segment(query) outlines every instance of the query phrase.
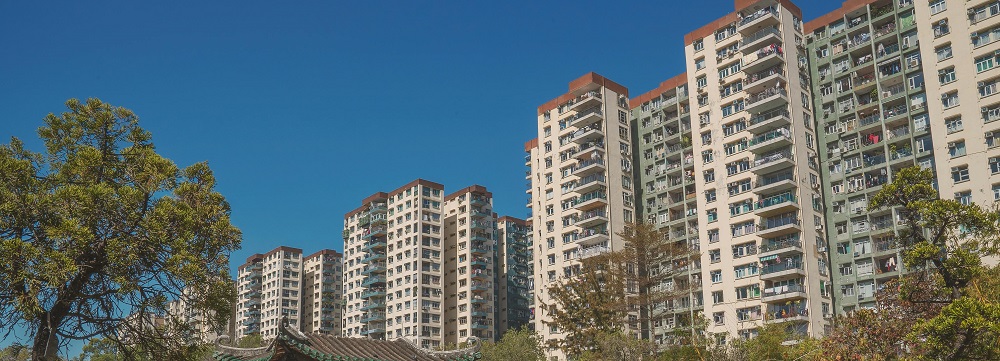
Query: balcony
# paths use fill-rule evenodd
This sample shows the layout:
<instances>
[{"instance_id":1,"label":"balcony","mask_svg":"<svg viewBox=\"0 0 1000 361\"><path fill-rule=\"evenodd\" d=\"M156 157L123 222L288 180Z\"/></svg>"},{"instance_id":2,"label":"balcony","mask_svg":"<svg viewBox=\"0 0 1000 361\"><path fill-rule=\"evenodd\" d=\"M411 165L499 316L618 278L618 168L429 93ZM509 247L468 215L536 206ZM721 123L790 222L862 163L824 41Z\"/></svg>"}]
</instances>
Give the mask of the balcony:
<instances>
[{"instance_id":1,"label":"balcony","mask_svg":"<svg viewBox=\"0 0 1000 361\"><path fill-rule=\"evenodd\" d=\"M370 312L365 316L361 318L360 322L362 323L366 323L380 321L385 321L386 314L383 312Z\"/></svg>"},{"instance_id":2,"label":"balcony","mask_svg":"<svg viewBox=\"0 0 1000 361\"><path fill-rule=\"evenodd\" d=\"M366 214L361 216L358 219L358 225L362 227L364 227L370 224L371 219L370 215Z\"/></svg>"},{"instance_id":3,"label":"balcony","mask_svg":"<svg viewBox=\"0 0 1000 361\"><path fill-rule=\"evenodd\" d=\"M473 242L471 246L470 247L471 253L480 255L484 254L491 253L492 251L491 247L481 242Z\"/></svg>"},{"instance_id":4,"label":"balcony","mask_svg":"<svg viewBox=\"0 0 1000 361\"><path fill-rule=\"evenodd\" d=\"M470 313L472 317L489 317L489 315L493 312L490 312L492 311L472 309Z\"/></svg>"},{"instance_id":5,"label":"balcony","mask_svg":"<svg viewBox=\"0 0 1000 361\"><path fill-rule=\"evenodd\" d=\"M780 236L785 234L794 233L801 231L800 221L793 215L791 216L787 216L773 217L761 220L761 222L758 226L757 234L762 238L771 238Z\"/></svg>"},{"instance_id":6,"label":"balcony","mask_svg":"<svg viewBox=\"0 0 1000 361\"><path fill-rule=\"evenodd\" d=\"M602 110L598 105L584 110L564 120L564 122L561 134L569 133L567 131L575 131L580 129L581 127L593 124L593 123L604 119Z\"/></svg>"},{"instance_id":7,"label":"balcony","mask_svg":"<svg viewBox=\"0 0 1000 361\"><path fill-rule=\"evenodd\" d=\"M591 247L581 248L578 254L578 259L584 259L602 254L607 253L611 251L610 247L604 246L593 246Z\"/></svg>"},{"instance_id":8,"label":"balcony","mask_svg":"<svg viewBox=\"0 0 1000 361\"><path fill-rule=\"evenodd\" d=\"M365 336L369 336L378 334L382 334L386 333L384 327L374 327L370 324L369 327L361 331L361 334Z\"/></svg>"},{"instance_id":9,"label":"balcony","mask_svg":"<svg viewBox=\"0 0 1000 361\"><path fill-rule=\"evenodd\" d=\"M749 54L743 57L742 62L742 70L747 73L755 71L759 69L763 69L769 66L781 66L784 62L783 54L784 56L783 48L775 43L775 46L770 46L764 47L758 50L753 54Z\"/></svg>"},{"instance_id":10,"label":"balcony","mask_svg":"<svg viewBox=\"0 0 1000 361\"><path fill-rule=\"evenodd\" d=\"M780 24L779 13L775 6L769 6L756 11L749 14L740 19L737 25L738 31L743 32L747 30L752 29L756 26L767 26Z\"/></svg>"},{"instance_id":11,"label":"balcony","mask_svg":"<svg viewBox=\"0 0 1000 361\"><path fill-rule=\"evenodd\" d=\"M475 206L485 207L489 207L491 205L490 203L490 199L484 196L478 195L472 195L470 198L470 205Z\"/></svg>"},{"instance_id":12,"label":"balcony","mask_svg":"<svg viewBox=\"0 0 1000 361\"><path fill-rule=\"evenodd\" d=\"M578 194L585 194L600 189L602 189L607 186L605 174L601 173L597 173L589 175L578 180L575 187L570 192Z\"/></svg>"},{"instance_id":13,"label":"balcony","mask_svg":"<svg viewBox=\"0 0 1000 361\"><path fill-rule=\"evenodd\" d=\"M592 192L578 197L573 200L572 205L575 208L582 211L586 211L605 206L607 205L607 193L603 190Z\"/></svg>"},{"instance_id":14,"label":"balcony","mask_svg":"<svg viewBox=\"0 0 1000 361\"><path fill-rule=\"evenodd\" d=\"M751 113L759 111L763 109L768 109L776 107L781 104L786 104L788 101L787 92L784 88L774 87L770 87L761 92L749 95L745 110Z\"/></svg>"},{"instance_id":15,"label":"balcony","mask_svg":"<svg viewBox=\"0 0 1000 361\"><path fill-rule=\"evenodd\" d=\"M570 106L570 110L585 109L598 105L602 103L602 94L597 91L591 91L577 97Z\"/></svg>"},{"instance_id":16,"label":"balcony","mask_svg":"<svg viewBox=\"0 0 1000 361\"><path fill-rule=\"evenodd\" d=\"M493 286L491 282L473 282L470 287L471 291L476 292L481 292L488 291L493 289Z\"/></svg>"},{"instance_id":17,"label":"balcony","mask_svg":"<svg viewBox=\"0 0 1000 361\"><path fill-rule=\"evenodd\" d=\"M794 188L797 184L792 172L785 172L780 174L763 177L759 177L755 183L752 191L756 194L761 194L778 192Z\"/></svg>"},{"instance_id":18,"label":"balcony","mask_svg":"<svg viewBox=\"0 0 1000 361\"><path fill-rule=\"evenodd\" d=\"M609 240L609 232L605 229L585 229L580 232L575 234L574 235L574 241L581 245L588 246L597 244Z\"/></svg>"},{"instance_id":19,"label":"balcony","mask_svg":"<svg viewBox=\"0 0 1000 361\"><path fill-rule=\"evenodd\" d=\"M485 218L490 217L492 216L491 212L482 209L476 208L472 208L469 213L472 218Z\"/></svg>"},{"instance_id":20,"label":"balcony","mask_svg":"<svg viewBox=\"0 0 1000 361\"><path fill-rule=\"evenodd\" d=\"M766 152L792 144L792 137L788 128L779 128L756 136L750 139L748 143L748 149L753 152L757 153Z\"/></svg>"},{"instance_id":21,"label":"balcony","mask_svg":"<svg viewBox=\"0 0 1000 361\"><path fill-rule=\"evenodd\" d=\"M749 119L746 130L752 132L757 132L766 131L788 126L791 122L790 118L790 114L786 107L780 107L775 109L771 109L755 115Z\"/></svg>"},{"instance_id":22,"label":"balcony","mask_svg":"<svg viewBox=\"0 0 1000 361\"><path fill-rule=\"evenodd\" d=\"M386 235L387 229L385 226L377 226L365 231L363 235L364 240L365 239L369 239L373 237L383 236Z\"/></svg>"},{"instance_id":23,"label":"balcony","mask_svg":"<svg viewBox=\"0 0 1000 361\"><path fill-rule=\"evenodd\" d=\"M386 277L381 275L375 275L377 276L373 276L365 277L362 282L362 286L364 287L368 287L377 284L384 284L386 281Z\"/></svg>"},{"instance_id":24,"label":"balcony","mask_svg":"<svg viewBox=\"0 0 1000 361\"><path fill-rule=\"evenodd\" d=\"M779 151L760 156L755 159L752 165L752 170L759 174L772 172L790 166L794 166L794 158L790 150L781 150Z\"/></svg>"},{"instance_id":25,"label":"balcony","mask_svg":"<svg viewBox=\"0 0 1000 361\"><path fill-rule=\"evenodd\" d=\"M362 275L367 275L365 276L375 273L382 273L386 271L386 264L384 263L372 263L374 264L369 264L367 268L362 271Z\"/></svg>"},{"instance_id":26,"label":"balcony","mask_svg":"<svg viewBox=\"0 0 1000 361\"><path fill-rule=\"evenodd\" d=\"M478 266L485 267L489 266L490 263L488 259L479 257L480 258L473 258L471 261L471 265L474 266Z\"/></svg>"},{"instance_id":27,"label":"balcony","mask_svg":"<svg viewBox=\"0 0 1000 361\"><path fill-rule=\"evenodd\" d=\"M605 167L605 163L603 158L598 157L598 158L584 160L578 162L575 169L571 175L578 177L585 178L589 175L600 172L602 172L606 169Z\"/></svg>"},{"instance_id":28,"label":"balcony","mask_svg":"<svg viewBox=\"0 0 1000 361\"><path fill-rule=\"evenodd\" d=\"M777 81L786 82L784 69L780 65L750 74L744 79L744 91L751 93L759 93L765 86L765 84L773 84Z\"/></svg>"},{"instance_id":29,"label":"balcony","mask_svg":"<svg viewBox=\"0 0 1000 361\"><path fill-rule=\"evenodd\" d=\"M781 306L768 306L766 318L769 322L775 323L794 322L801 322L808 321L808 309L796 303L793 304Z\"/></svg>"},{"instance_id":30,"label":"balcony","mask_svg":"<svg viewBox=\"0 0 1000 361\"><path fill-rule=\"evenodd\" d=\"M764 217L775 214L782 213L793 210L798 209L797 198L792 191L787 191L787 192L758 200L755 205L755 214Z\"/></svg>"},{"instance_id":31,"label":"balcony","mask_svg":"<svg viewBox=\"0 0 1000 361\"><path fill-rule=\"evenodd\" d=\"M487 330L491 329L491 326L487 324L474 322L474 323L471 324L472 329L481 330Z\"/></svg>"},{"instance_id":32,"label":"balcony","mask_svg":"<svg viewBox=\"0 0 1000 361\"><path fill-rule=\"evenodd\" d=\"M760 251L760 257L763 258L788 252L797 252L802 253L802 245L798 234L794 234L787 236L765 241L761 246Z\"/></svg>"},{"instance_id":33,"label":"balcony","mask_svg":"<svg viewBox=\"0 0 1000 361\"><path fill-rule=\"evenodd\" d=\"M492 299L489 297L473 296L469 301L473 304L488 304L492 302Z\"/></svg>"},{"instance_id":34,"label":"balcony","mask_svg":"<svg viewBox=\"0 0 1000 361\"><path fill-rule=\"evenodd\" d=\"M745 54L755 51L767 44L781 42L781 32L775 27L767 27L741 39L739 43L740 50Z\"/></svg>"},{"instance_id":35,"label":"balcony","mask_svg":"<svg viewBox=\"0 0 1000 361\"><path fill-rule=\"evenodd\" d=\"M385 203L371 203L369 206L369 213L372 214L377 214L386 213L387 211L387 204Z\"/></svg>"},{"instance_id":36,"label":"balcony","mask_svg":"<svg viewBox=\"0 0 1000 361\"><path fill-rule=\"evenodd\" d=\"M349 238L351 231L348 229L346 229L342 231L342 238Z\"/></svg>"},{"instance_id":37,"label":"balcony","mask_svg":"<svg viewBox=\"0 0 1000 361\"><path fill-rule=\"evenodd\" d=\"M375 309L381 309L386 307L386 305L385 301L377 300L379 301L373 301L371 300L367 302L361 307L362 312L363 311L367 311Z\"/></svg>"},{"instance_id":38,"label":"balcony","mask_svg":"<svg viewBox=\"0 0 1000 361\"><path fill-rule=\"evenodd\" d=\"M377 239L371 241L365 242L362 251L367 252L377 249L383 249L388 245L384 239Z\"/></svg>"},{"instance_id":39,"label":"balcony","mask_svg":"<svg viewBox=\"0 0 1000 361\"><path fill-rule=\"evenodd\" d=\"M386 293L386 289L370 289L363 291L361 294L361 298L364 299L368 299L376 297L385 297Z\"/></svg>"},{"instance_id":40,"label":"balcony","mask_svg":"<svg viewBox=\"0 0 1000 361\"><path fill-rule=\"evenodd\" d=\"M383 253L371 253L362 258L360 262L363 263L370 263L374 261L385 260L387 256Z\"/></svg>"},{"instance_id":41,"label":"balcony","mask_svg":"<svg viewBox=\"0 0 1000 361\"><path fill-rule=\"evenodd\" d=\"M763 289L762 301L768 303L778 303L807 298L807 294L804 286L796 284L789 285L777 286Z\"/></svg>"},{"instance_id":42,"label":"balcony","mask_svg":"<svg viewBox=\"0 0 1000 361\"><path fill-rule=\"evenodd\" d=\"M575 225L584 228L591 227L598 224L605 223L609 220L606 214L606 212L603 208L580 213L575 224Z\"/></svg>"},{"instance_id":43,"label":"balcony","mask_svg":"<svg viewBox=\"0 0 1000 361\"><path fill-rule=\"evenodd\" d=\"M777 261L775 263L766 265L761 268L760 276L761 280L777 280L803 277L806 275L801 260L794 259L788 258L790 259Z\"/></svg>"}]
</instances>

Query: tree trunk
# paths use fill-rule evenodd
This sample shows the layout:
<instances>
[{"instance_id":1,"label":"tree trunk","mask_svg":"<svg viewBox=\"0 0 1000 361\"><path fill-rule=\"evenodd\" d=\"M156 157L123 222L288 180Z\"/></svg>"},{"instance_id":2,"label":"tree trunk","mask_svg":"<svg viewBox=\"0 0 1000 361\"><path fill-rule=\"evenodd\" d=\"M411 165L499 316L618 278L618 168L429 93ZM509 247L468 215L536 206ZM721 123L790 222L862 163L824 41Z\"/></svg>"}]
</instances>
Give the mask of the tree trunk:
<instances>
[{"instance_id":1,"label":"tree trunk","mask_svg":"<svg viewBox=\"0 0 1000 361\"><path fill-rule=\"evenodd\" d=\"M59 342L55 330L58 324L52 323L51 312L45 312L39 321L39 325L34 338L31 352L32 360L45 361L58 361L58 349ZM58 319L61 321L61 317Z\"/></svg>"}]
</instances>

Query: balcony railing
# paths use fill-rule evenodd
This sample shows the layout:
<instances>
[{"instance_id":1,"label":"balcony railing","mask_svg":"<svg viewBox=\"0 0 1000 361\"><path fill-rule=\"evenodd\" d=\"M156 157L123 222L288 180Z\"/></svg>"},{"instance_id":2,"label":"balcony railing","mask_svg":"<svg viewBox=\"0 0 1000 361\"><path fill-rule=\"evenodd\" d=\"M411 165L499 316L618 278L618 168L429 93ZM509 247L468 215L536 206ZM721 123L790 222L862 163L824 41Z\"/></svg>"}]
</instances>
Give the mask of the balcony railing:
<instances>
[{"instance_id":1,"label":"balcony railing","mask_svg":"<svg viewBox=\"0 0 1000 361\"><path fill-rule=\"evenodd\" d=\"M750 95L747 101L747 105L751 105L758 102L769 98L775 95L779 94L783 96L787 96L787 91L783 88L770 87L764 90L755 94Z\"/></svg>"},{"instance_id":2,"label":"balcony railing","mask_svg":"<svg viewBox=\"0 0 1000 361\"><path fill-rule=\"evenodd\" d=\"M784 150L759 157L754 160L753 167L760 167L767 164L786 159L793 160L792 152L788 150Z\"/></svg>"},{"instance_id":3,"label":"balcony railing","mask_svg":"<svg viewBox=\"0 0 1000 361\"><path fill-rule=\"evenodd\" d=\"M765 143L772 140L780 138L791 139L790 133L788 128L779 128L762 134L750 139L747 146L753 146L758 144Z\"/></svg>"},{"instance_id":4,"label":"balcony railing","mask_svg":"<svg viewBox=\"0 0 1000 361\"><path fill-rule=\"evenodd\" d=\"M779 13L775 7L771 6L756 11L745 16L739 22L738 26L742 27L756 20L767 16L771 16L778 17Z\"/></svg>"},{"instance_id":5,"label":"balcony railing","mask_svg":"<svg viewBox=\"0 0 1000 361\"><path fill-rule=\"evenodd\" d=\"M767 36L772 35L776 35L780 37L780 31L775 27L770 27L761 30L755 33L740 40L739 46L742 47L748 44L750 44Z\"/></svg>"},{"instance_id":6,"label":"balcony railing","mask_svg":"<svg viewBox=\"0 0 1000 361\"><path fill-rule=\"evenodd\" d=\"M792 237L774 241L767 242L761 245L761 253L769 252L791 247L801 248L801 242L799 239L798 234L796 234Z\"/></svg>"},{"instance_id":7,"label":"balcony railing","mask_svg":"<svg viewBox=\"0 0 1000 361\"><path fill-rule=\"evenodd\" d=\"M785 192L785 193L765 198L759 200L756 205L756 209L766 208L772 206L784 203L791 202L796 202L796 196L790 192Z\"/></svg>"},{"instance_id":8,"label":"balcony railing","mask_svg":"<svg viewBox=\"0 0 1000 361\"><path fill-rule=\"evenodd\" d=\"M783 107L778 109L773 109L756 115L750 118L748 122L748 126L753 126L760 123L771 120L771 119L783 116L786 117L790 117L790 114L787 108Z\"/></svg>"},{"instance_id":9,"label":"balcony railing","mask_svg":"<svg viewBox=\"0 0 1000 361\"><path fill-rule=\"evenodd\" d=\"M803 265L801 261L796 260L792 260L787 262L784 261L764 266L761 269L761 274L763 275L785 271L794 269L803 270Z\"/></svg>"},{"instance_id":10,"label":"balcony railing","mask_svg":"<svg viewBox=\"0 0 1000 361\"><path fill-rule=\"evenodd\" d=\"M777 286L769 288L765 288L763 291L763 297L768 297L775 296L792 293L805 292L804 286L797 284L791 284L789 285Z\"/></svg>"},{"instance_id":11,"label":"balcony railing","mask_svg":"<svg viewBox=\"0 0 1000 361\"><path fill-rule=\"evenodd\" d=\"M784 173L768 177L762 177L758 178L755 187L764 187L781 181L790 180L794 179L792 172Z\"/></svg>"}]
</instances>

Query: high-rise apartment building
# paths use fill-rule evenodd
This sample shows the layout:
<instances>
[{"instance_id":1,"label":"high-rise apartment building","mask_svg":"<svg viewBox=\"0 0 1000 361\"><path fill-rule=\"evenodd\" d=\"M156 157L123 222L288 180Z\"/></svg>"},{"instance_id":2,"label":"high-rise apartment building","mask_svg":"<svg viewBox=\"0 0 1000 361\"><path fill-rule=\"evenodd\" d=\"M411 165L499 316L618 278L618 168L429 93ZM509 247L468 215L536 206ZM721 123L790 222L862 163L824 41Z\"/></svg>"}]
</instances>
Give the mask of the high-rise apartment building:
<instances>
[{"instance_id":1,"label":"high-rise apartment building","mask_svg":"<svg viewBox=\"0 0 1000 361\"><path fill-rule=\"evenodd\" d=\"M868 201L900 168L915 165L935 170L940 194L960 201L988 204L1000 199L1000 139L994 139L994 131L1000 131L1000 124L989 124L1000 118L1000 98L993 98L999 73L994 70L1000 48L1000 1L960 1L864 0L845 2L841 8L805 24L814 103L825 173L824 188L829 191L825 200L837 313L874 305L874 293L884 283L905 272L894 239L900 218L896 209L869 209Z\"/></svg>"},{"instance_id":2,"label":"high-rise apartment building","mask_svg":"<svg viewBox=\"0 0 1000 361\"><path fill-rule=\"evenodd\" d=\"M199 297L187 287L178 298L168 303L166 313L164 316L164 324L169 327L175 323L184 324L191 328L186 331L191 332L189 336L193 337L205 343L212 343L221 336L225 335L230 338L234 337L236 321L232 311L228 316L228 322L224 325L213 325L212 319L215 313L206 310L198 309L192 305L192 297Z\"/></svg>"},{"instance_id":3,"label":"high-rise apartment building","mask_svg":"<svg viewBox=\"0 0 1000 361\"><path fill-rule=\"evenodd\" d=\"M514 330L524 327L533 328L531 322L533 293L532 248L532 228L530 222L510 216L504 216L497 219L496 232L496 241L497 245L494 272L497 285L497 301L494 319L497 323L496 330L498 340L508 330Z\"/></svg>"},{"instance_id":4,"label":"high-rise apartment building","mask_svg":"<svg viewBox=\"0 0 1000 361\"><path fill-rule=\"evenodd\" d=\"M706 195L698 198L700 238L705 278L705 316L710 318L709 332L752 337L761 321L784 323L792 332L819 337L828 323L822 316L831 309L828 266L820 249L825 243L820 172L807 72L798 66L798 59L804 56L801 11L786 0L738 1L736 11L685 36L688 84L693 84L699 136L703 141L694 143L697 188Z\"/></svg>"},{"instance_id":5,"label":"high-rise apartment building","mask_svg":"<svg viewBox=\"0 0 1000 361\"><path fill-rule=\"evenodd\" d=\"M495 336L495 316L494 311L496 306L495 287L496 274L494 270L496 243L494 239L495 227L495 216L492 209L492 195L485 187L474 185L445 196L444 246L444 306L444 342L448 344L457 344L467 341L471 335L485 340L493 340ZM432 276L425 277L420 276L424 279L433 280Z\"/></svg>"},{"instance_id":6,"label":"high-rise apartment building","mask_svg":"<svg viewBox=\"0 0 1000 361\"><path fill-rule=\"evenodd\" d=\"M303 258L302 303L302 320L301 331L308 333L317 333L334 335L338 336L342 335L342 328L343 312L342 308L343 278L342 255L334 250L322 250Z\"/></svg>"},{"instance_id":7,"label":"high-rise apartment building","mask_svg":"<svg viewBox=\"0 0 1000 361\"><path fill-rule=\"evenodd\" d=\"M538 107L537 130L538 138L527 145L530 168L527 175L531 182L529 192L534 236L535 284L544 285L575 276L580 259L609 251L620 250L624 243L616 233L621 232L626 222L635 220L632 162L632 132L629 122L628 89L593 72L571 82L567 93ZM544 287L536 290L536 330L544 339L560 338L557 327L546 324L551 318L545 307L551 307L552 301ZM558 350L549 350L550 356L560 357Z\"/></svg>"},{"instance_id":8,"label":"high-rise apartment building","mask_svg":"<svg viewBox=\"0 0 1000 361\"><path fill-rule=\"evenodd\" d=\"M265 254L255 254L249 257L246 262L238 268L237 285L238 294L237 307L237 338L259 333L265 340L278 336L278 327L283 316L288 316L289 326L300 327L302 268L302 249L281 246Z\"/></svg>"},{"instance_id":9,"label":"high-rise apartment building","mask_svg":"<svg viewBox=\"0 0 1000 361\"><path fill-rule=\"evenodd\" d=\"M345 214L345 253L344 257L345 303L344 335L351 337L367 337L379 339L410 338L429 348L465 342L471 336L487 339L495 338L494 293L495 218L492 208L492 195L483 186L472 186L445 196L443 185L419 179L390 192L375 194L362 200L362 206Z\"/></svg>"},{"instance_id":10,"label":"high-rise apartment building","mask_svg":"<svg viewBox=\"0 0 1000 361\"><path fill-rule=\"evenodd\" d=\"M616 111L608 94L625 97L626 89L592 73L573 82L567 94L539 108L538 138L525 144L529 200L534 228L535 281L542 284L573 275L572 260L616 246L614 230L606 233L590 228L596 221L614 228L619 215L632 218L630 183L639 184L638 216L666 231L674 241L688 242L703 253L701 261L679 264L691 268L691 295L663 306L680 316L700 309L710 321L709 332L749 338L762 323L780 323L800 334L821 337L831 315L871 305L874 292L886 281L904 272L893 237L899 218L895 210L870 210L867 200L902 167L916 165L935 170L940 194L962 202L991 203L1000 199L1000 129L1000 98L996 99L1000 43L1000 2L993 0L966 1L848 0L839 9L803 24L802 12L788 0L735 0L735 11L685 36L686 73L630 101L631 115L617 134L631 136L632 144L620 143L622 152L635 145L634 170L610 157L616 142L604 119ZM578 193L596 185L573 177L588 177L594 163L601 164L600 182L629 179L620 184L601 183L603 219L593 220L575 204L591 199ZM544 338L558 338L558 331L546 326L542 307L535 323ZM542 288L535 298L543 304L548 300ZM589 240L597 238L607 242L594 247ZM604 153L589 154L596 145ZM668 322L654 330L673 328ZM618 204L616 192L626 192Z\"/></svg>"},{"instance_id":11,"label":"high-rise apartment building","mask_svg":"<svg viewBox=\"0 0 1000 361\"><path fill-rule=\"evenodd\" d=\"M682 74L663 82L655 89L630 100L631 120L634 131L633 143L637 151L633 153L640 205L637 210L644 222L655 225L669 236L671 241L696 250L701 246L698 220L697 183L694 168L695 159L692 142L712 143L711 137L700 139L692 136L692 127L686 74ZM701 258L684 255L672 260L673 277L662 286L679 295L654 311L656 315L650 338L658 343L670 342L669 337L679 327L690 325L692 320L704 310L704 298L702 290Z\"/></svg>"}]
</instances>

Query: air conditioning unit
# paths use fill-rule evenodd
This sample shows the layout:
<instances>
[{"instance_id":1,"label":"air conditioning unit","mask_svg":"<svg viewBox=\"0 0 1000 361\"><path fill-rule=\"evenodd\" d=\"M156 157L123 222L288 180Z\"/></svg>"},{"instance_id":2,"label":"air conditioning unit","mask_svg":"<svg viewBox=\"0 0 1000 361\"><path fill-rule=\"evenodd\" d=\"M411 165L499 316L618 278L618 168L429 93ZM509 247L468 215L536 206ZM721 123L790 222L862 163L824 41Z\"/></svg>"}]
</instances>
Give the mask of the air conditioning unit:
<instances>
[{"instance_id":1,"label":"air conditioning unit","mask_svg":"<svg viewBox=\"0 0 1000 361\"><path fill-rule=\"evenodd\" d=\"M819 224L815 226L815 229L818 230L823 230L823 225L821 224Z\"/></svg>"},{"instance_id":2,"label":"air conditioning unit","mask_svg":"<svg viewBox=\"0 0 1000 361\"><path fill-rule=\"evenodd\" d=\"M984 133L984 137L987 139L993 138L993 132L991 131Z\"/></svg>"},{"instance_id":3,"label":"air conditioning unit","mask_svg":"<svg viewBox=\"0 0 1000 361\"><path fill-rule=\"evenodd\" d=\"M823 246L824 247L818 247L817 251L820 253L824 253L827 252L827 247Z\"/></svg>"}]
</instances>

